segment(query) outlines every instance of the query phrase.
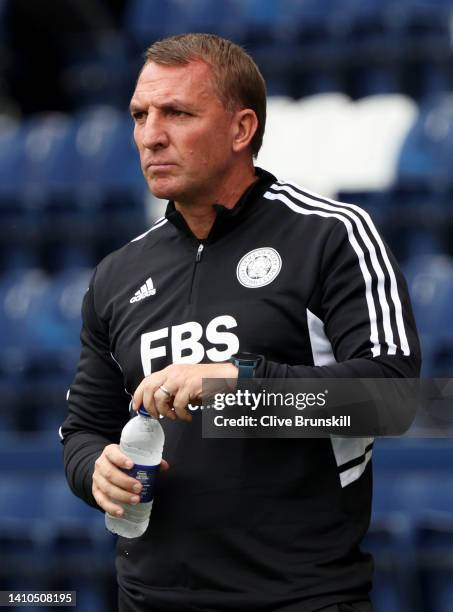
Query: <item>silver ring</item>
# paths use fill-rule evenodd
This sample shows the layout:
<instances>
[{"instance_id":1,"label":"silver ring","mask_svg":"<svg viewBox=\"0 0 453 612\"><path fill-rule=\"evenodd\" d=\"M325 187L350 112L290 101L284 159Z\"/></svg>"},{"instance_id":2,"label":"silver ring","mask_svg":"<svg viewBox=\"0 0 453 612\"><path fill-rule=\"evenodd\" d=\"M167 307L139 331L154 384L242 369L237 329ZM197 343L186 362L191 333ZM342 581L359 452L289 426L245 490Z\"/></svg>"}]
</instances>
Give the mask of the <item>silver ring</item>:
<instances>
[{"instance_id":1,"label":"silver ring","mask_svg":"<svg viewBox=\"0 0 453 612\"><path fill-rule=\"evenodd\" d=\"M159 389L168 397L172 397L172 393L163 385L160 385Z\"/></svg>"}]
</instances>

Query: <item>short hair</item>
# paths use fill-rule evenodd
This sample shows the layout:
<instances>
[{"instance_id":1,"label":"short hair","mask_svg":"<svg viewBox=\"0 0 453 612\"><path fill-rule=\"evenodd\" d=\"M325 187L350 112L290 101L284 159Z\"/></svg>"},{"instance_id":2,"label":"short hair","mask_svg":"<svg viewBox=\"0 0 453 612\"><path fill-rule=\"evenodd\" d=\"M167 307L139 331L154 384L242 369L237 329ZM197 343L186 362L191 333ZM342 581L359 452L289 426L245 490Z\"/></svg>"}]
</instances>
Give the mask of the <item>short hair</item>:
<instances>
[{"instance_id":1,"label":"short hair","mask_svg":"<svg viewBox=\"0 0 453 612\"><path fill-rule=\"evenodd\" d=\"M259 69L253 60L241 47L230 41L213 34L199 33L187 33L166 38L153 43L144 53L145 63L150 62L166 65L183 65L193 61L202 60L211 67L214 87L219 98L227 110L233 112L241 108L250 108L255 112L258 120L258 127L251 141L252 155L256 157L261 147L264 133L266 118L266 88L264 79Z\"/></svg>"}]
</instances>

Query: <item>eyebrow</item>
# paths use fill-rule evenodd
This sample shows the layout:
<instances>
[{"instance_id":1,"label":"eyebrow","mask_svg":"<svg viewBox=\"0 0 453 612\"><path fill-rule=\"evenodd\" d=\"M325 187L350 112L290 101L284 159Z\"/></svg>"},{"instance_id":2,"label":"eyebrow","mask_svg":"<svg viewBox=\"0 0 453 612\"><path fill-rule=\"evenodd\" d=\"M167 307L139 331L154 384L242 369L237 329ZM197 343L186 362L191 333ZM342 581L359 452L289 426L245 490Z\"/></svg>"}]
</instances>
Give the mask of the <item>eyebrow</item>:
<instances>
[{"instance_id":1,"label":"eyebrow","mask_svg":"<svg viewBox=\"0 0 453 612\"><path fill-rule=\"evenodd\" d=\"M160 104L156 104L155 107L161 110L165 110L172 109L176 107L180 108L183 110L194 110L194 107L180 100L174 99L167 101ZM129 110L131 113L142 110L144 105L142 105L138 102L132 100L129 106Z\"/></svg>"}]
</instances>

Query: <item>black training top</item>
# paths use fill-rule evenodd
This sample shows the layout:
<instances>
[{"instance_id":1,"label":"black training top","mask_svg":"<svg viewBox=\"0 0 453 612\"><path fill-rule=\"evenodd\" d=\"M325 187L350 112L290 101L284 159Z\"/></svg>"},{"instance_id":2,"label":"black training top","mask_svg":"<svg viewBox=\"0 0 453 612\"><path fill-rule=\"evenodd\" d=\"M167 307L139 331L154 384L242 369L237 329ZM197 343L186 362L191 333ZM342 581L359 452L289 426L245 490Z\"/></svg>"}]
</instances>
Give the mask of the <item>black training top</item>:
<instances>
[{"instance_id":1,"label":"black training top","mask_svg":"<svg viewBox=\"0 0 453 612\"><path fill-rule=\"evenodd\" d=\"M217 217L207 240L200 244L172 203L151 229L104 259L97 267L83 302L82 354L68 398L69 413L62 427L67 478L74 493L96 508L90 485L95 461L107 443L119 442L120 432L129 417L130 396L144 377L172 363L224 362L238 350L264 355L256 375L264 378L417 377L420 365L419 346L405 282L393 258L367 214L358 207L324 199L293 184L277 181L272 175L257 168L258 179L231 210L214 203ZM366 598L370 587L372 560L358 549L370 521L372 438L278 439L202 439L200 413L194 412L192 424L162 420L166 436L164 455L172 469L159 477L148 532L134 540L118 539L117 569L120 586L145 609L265 611L281 609L310 611L334 602Z\"/></svg>"}]
</instances>

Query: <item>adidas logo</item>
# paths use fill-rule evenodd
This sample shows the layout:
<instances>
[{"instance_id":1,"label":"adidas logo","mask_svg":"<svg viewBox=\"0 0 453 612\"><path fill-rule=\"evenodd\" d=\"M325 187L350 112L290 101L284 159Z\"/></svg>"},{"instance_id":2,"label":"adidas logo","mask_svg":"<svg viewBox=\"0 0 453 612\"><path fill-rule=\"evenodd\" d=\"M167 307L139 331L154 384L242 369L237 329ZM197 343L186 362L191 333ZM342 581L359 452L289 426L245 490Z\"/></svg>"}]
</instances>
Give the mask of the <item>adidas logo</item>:
<instances>
[{"instance_id":1,"label":"adidas logo","mask_svg":"<svg viewBox=\"0 0 453 612\"><path fill-rule=\"evenodd\" d=\"M141 286L139 290L135 292L134 296L130 299L130 303L134 303L156 294L156 290L154 287L151 277L146 280L146 283Z\"/></svg>"}]
</instances>

